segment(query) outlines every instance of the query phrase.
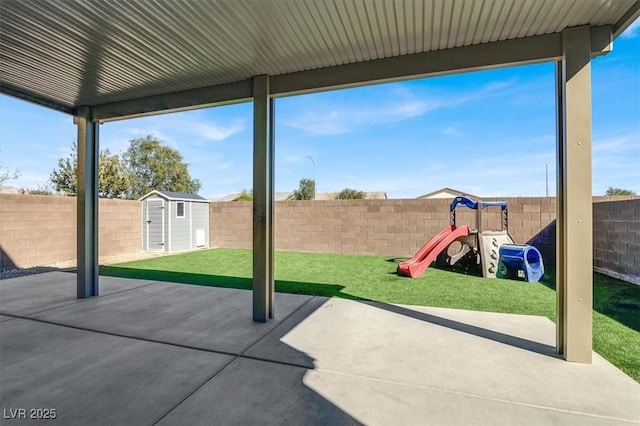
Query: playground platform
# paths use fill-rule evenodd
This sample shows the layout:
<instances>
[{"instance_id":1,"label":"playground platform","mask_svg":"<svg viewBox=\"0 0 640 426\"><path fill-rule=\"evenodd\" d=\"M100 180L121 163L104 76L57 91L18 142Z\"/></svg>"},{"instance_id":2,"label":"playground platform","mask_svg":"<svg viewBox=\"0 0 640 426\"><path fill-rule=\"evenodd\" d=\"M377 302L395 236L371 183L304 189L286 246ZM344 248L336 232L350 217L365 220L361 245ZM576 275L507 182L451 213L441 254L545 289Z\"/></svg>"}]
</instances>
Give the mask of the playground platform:
<instances>
[{"instance_id":1,"label":"playground platform","mask_svg":"<svg viewBox=\"0 0 640 426\"><path fill-rule=\"evenodd\" d=\"M0 281L0 407L4 410L2 424L31 424L28 420L7 418L20 409L54 409L59 425L159 425L346 424L391 425L457 424L464 425L534 424L627 425L640 423L640 385L595 353L592 365L563 362L554 352L554 323L543 317L465 311L287 294L276 294L276 320L266 324L253 323L250 316L252 295L250 291L101 277L101 297L87 300L75 299L75 274L61 271Z\"/></svg>"}]
</instances>

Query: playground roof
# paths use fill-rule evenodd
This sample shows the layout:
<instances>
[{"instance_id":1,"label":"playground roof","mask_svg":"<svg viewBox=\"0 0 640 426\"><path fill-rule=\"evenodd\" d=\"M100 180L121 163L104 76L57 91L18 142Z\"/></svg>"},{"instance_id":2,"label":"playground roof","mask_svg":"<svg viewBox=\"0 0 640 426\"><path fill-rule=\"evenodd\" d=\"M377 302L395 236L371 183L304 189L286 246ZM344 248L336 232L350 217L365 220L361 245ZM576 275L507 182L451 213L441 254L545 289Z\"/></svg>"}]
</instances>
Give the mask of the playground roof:
<instances>
[{"instance_id":1,"label":"playground roof","mask_svg":"<svg viewBox=\"0 0 640 426\"><path fill-rule=\"evenodd\" d=\"M259 75L271 75L270 95L275 96L404 78L558 59L561 54L561 32L568 27L587 25L597 30L591 33L595 52L603 49L638 16L639 0L563 0L479 0L468 3L454 0L333 2L317 0L223 1L201 1L146 0L111 2L88 0L80 1L4 1L0 3L0 91L72 114L81 106L92 106L93 118L103 120L148 113L247 100L252 97L251 77Z\"/></svg>"}]
</instances>

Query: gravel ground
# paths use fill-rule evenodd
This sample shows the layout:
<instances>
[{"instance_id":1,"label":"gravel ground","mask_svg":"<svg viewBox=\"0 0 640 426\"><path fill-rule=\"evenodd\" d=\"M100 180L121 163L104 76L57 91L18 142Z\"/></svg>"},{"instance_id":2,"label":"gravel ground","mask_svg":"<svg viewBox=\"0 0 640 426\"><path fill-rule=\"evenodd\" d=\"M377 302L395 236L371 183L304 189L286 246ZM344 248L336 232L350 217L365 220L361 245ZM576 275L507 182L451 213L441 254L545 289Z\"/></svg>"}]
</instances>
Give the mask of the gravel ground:
<instances>
[{"instance_id":1,"label":"gravel ground","mask_svg":"<svg viewBox=\"0 0 640 426\"><path fill-rule=\"evenodd\" d=\"M54 271L73 271L76 267L76 259L69 260L45 265L22 268L10 268L0 269L0 280L14 278L24 276L44 273ZM99 261L100 265L107 265L155 257L159 257L167 254L149 253L133 253L114 256L108 256L100 257Z\"/></svg>"}]
</instances>

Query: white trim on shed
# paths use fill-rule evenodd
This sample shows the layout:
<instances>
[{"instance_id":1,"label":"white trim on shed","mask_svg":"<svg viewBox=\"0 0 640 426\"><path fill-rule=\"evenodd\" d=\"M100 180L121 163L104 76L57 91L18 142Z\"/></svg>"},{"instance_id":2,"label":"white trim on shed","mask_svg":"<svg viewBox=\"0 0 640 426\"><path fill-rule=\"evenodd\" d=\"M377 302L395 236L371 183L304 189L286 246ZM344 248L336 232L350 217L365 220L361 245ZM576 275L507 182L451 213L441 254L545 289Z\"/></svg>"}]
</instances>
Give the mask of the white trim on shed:
<instances>
[{"instance_id":1,"label":"white trim on shed","mask_svg":"<svg viewBox=\"0 0 640 426\"><path fill-rule=\"evenodd\" d=\"M175 252L209 247L209 201L196 194L182 193L154 190L139 199L142 203L143 218L142 227L143 250L150 252L156 251ZM161 210L161 215L152 213L152 208ZM178 204L182 205L182 216L178 215ZM157 201L162 201L161 207L156 207Z\"/></svg>"}]
</instances>

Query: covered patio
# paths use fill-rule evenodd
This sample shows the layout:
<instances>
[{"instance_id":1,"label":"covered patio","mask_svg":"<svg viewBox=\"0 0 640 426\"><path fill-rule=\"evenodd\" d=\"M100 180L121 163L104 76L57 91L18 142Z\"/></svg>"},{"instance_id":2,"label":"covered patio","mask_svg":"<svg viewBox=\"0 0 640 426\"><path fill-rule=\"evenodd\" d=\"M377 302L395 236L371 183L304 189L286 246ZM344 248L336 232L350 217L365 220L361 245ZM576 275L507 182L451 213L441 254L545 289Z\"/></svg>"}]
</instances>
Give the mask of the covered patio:
<instances>
[{"instance_id":1,"label":"covered patio","mask_svg":"<svg viewBox=\"0 0 640 426\"><path fill-rule=\"evenodd\" d=\"M0 2L0 92L71 114L78 129L77 274L59 272L9 280L0 284L2 409L54 408L65 424L392 423L522 423L610 424L640 421L637 384L592 352L591 58L611 52L614 40L640 15L639 0L531 0L325 2L312 0L177 2L171 0L106 2L91 0L80 2ZM274 127L276 98L338 88L541 62L557 63L557 326L542 318L400 306L274 293ZM98 167L100 122L247 101L254 102L253 192L253 292L98 277Z\"/></svg>"},{"instance_id":2,"label":"covered patio","mask_svg":"<svg viewBox=\"0 0 640 426\"><path fill-rule=\"evenodd\" d=\"M106 277L101 278L102 297L87 299L74 298L75 274L68 272L52 272L7 280L0 285L0 313L3 424L23 424L16 409L29 408L55 409L56 421L65 425L110 424L242 425L253 424L543 424L620 425L640 422L640 385L595 353L592 365L565 362L555 353L555 326L547 318L411 306L277 293L274 301L279 316L265 325L251 321L251 291Z\"/></svg>"}]
</instances>

